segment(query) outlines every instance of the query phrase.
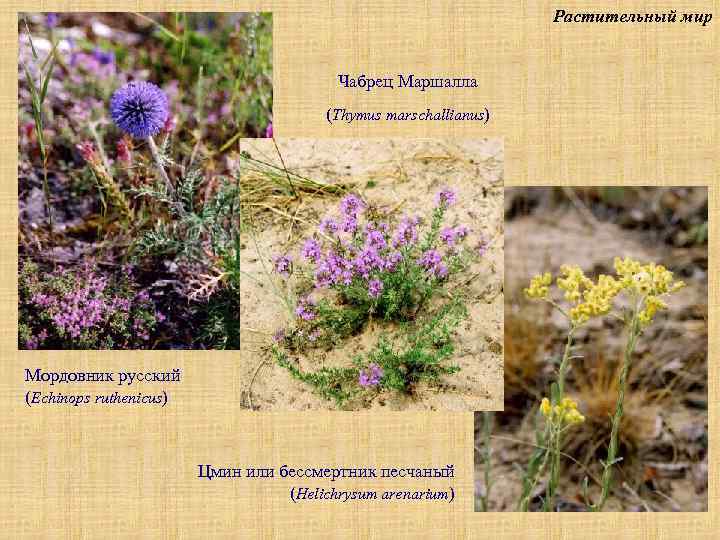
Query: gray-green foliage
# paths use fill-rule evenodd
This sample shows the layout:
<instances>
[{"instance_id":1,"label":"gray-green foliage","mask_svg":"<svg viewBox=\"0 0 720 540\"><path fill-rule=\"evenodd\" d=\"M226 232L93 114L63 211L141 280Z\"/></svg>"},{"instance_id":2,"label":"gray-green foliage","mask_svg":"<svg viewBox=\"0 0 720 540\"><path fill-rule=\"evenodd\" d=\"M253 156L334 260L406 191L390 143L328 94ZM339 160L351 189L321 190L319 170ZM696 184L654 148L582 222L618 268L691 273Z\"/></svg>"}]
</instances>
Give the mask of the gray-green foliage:
<instances>
[{"instance_id":1,"label":"gray-green foliage","mask_svg":"<svg viewBox=\"0 0 720 540\"><path fill-rule=\"evenodd\" d=\"M382 335L369 353L356 356L350 368L324 367L314 371L304 371L290 359L287 353L276 344L271 350L278 364L287 369L293 377L313 387L318 394L327 399L333 399L340 407L363 390L358 384L359 372L372 364L382 369L382 376L375 390L390 389L408 394L417 383L424 381L435 383L443 376L459 371L459 366L445 364L455 351L453 336L459 323L468 316L463 299L457 298L445 304L416 326L405 325L393 335ZM285 336L286 343L294 340L293 336Z\"/></svg>"},{"instance_id":2,"label":"gray-green foliage","mask_svg":"<svg viewBox=\"0 0 720 540\"><path fill-rule=\"evenodd\" d=\"M135 190L136 197L145 197L153 204L158 204L166 209L166 215L158 214L152 226L141 234L135 244L135 257L160 257L169 258L185 270L188 275L203 275L206 283L198 278L193 287L186 287L189 300L204 300L196 303L195 309L204 311L205 322L200 334L203 341L208 342L215 348L239 348L239 189L236 179L221 177L216 190L207 196L202 182L203 178L200 169L193 169L180 178L174 194L170 194L161 182Z\"/></svg>"}]
</instances>

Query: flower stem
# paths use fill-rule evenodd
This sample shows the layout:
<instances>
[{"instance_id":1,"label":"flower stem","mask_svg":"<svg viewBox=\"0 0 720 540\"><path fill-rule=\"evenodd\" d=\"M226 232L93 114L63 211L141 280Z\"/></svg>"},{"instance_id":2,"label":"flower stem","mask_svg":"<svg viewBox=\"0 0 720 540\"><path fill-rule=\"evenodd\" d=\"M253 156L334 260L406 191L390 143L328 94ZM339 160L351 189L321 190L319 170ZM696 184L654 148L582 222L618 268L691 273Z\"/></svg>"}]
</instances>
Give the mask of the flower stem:
<instances>
[{"instance_id":1,"label":"flower stem","mask_svg":"<svg viewBox=\"0 0 720 540\"><path fill-rule=\"evenodd\" d=\"M112 170L110 166L109 161L105 152L103 142L96 128L96 122L90 122L88 126L89 131L94 140L103 165L108 172L108 173Z\"/></svg>"},{"instance_id":2,"label":"flower stem","mask_svg":"<svg viewBox=\"0 0 720 540\"><path fill-rule=\"evenodd\" d=\"M551 453L550 474L550 478L547 486L544 504L544 511L554 511L555 506L554 502L559 482L560 471L561 439L562 434L559 426L553 429L551 444L549 451Z\"/></svg>"},{"instance_id":3,"label":"flower stem","mask_svg":"<svg viewBox=\"0 0 720 540\"><path fill-rule=\"evenodd\" d=\"M149 136L147 139L150 149L153 160L154 161L160 175L165 184L169 194L174 201L175 197L175 190L163 166L159 151L154 140L152 136Z\"/></svg>"},{"instance_id":4,"label":"flower stem","mask_svg":"<svg viewBox=\"0 0 720 540\"><path fill-rule=\"evenodd\" d=\"M486 512L488 511L490 494L492 484L491 477L491 459L492 455L491 442L491 438L493 419L493 412L483 412L483 435L484 457L484 477L485 487L484 494L480 497L481 511Z\"/></svg>"},{"instance_id":5,"label":"flower stem","mask_svg":"<svg viewBox=\"0 0 720 540\"><path fill-rule=\"evenodd\" d=\"M603 464L603 472L601 481L602 485L601 495L599 501L593 505L590 505L590 509L597 512L601 511L609 495L612 482L613 467L617 459L619 430L623 414L624 399L628 376L637 339L640 332L638 317L639 308L638 306L633 314L633 317L628 329L628 339L624 353L624 359L619 381L619 385L618 394L616 402L615 412L611 421L611 434L606 459Z\"/></svg>"},{"instance_id":6,"label":"flower stem","mask_svg":"<svg viewBox=\"0 0 720 540\"><path fill-rule=\"evenodd\" d=\"M550 464L550 479L547 486L545 504L545 511L554 511L554 501L559 483L560 469L560 461L562 442L562 431L560 425L552 430L552 438L549 446L552 456L552 460ZM569 330L561 363L558 369L558 380L557 378L558 392L557 403L553 402L553 406L558 404L564 397L565 378L569 369L569 360L573 344L574 332L576 327L572 325Z\"/></svg>"},{"instance_id":7,"label":"flower stem","mask_svg":"<svg viewBox=\"0 0 720 540\"><path fill-rule=\"evenodd\" d=\"M52 237L54 229L53 210L51 200L50 188L49 186L48 177L47 156L43 156L43 191L45 202L46 210L48 217L48 226L49 232Z\"/></svg>"},{"instance_id":8,"label":"flower stem","mask_svg":"<svg viewBox=\"0 0 720 540\"><path fill-rule=\"evenodd\" d=\"M558 370L558 379L557 381L560 399L564 396L565 377L569 368L569 361L571 349L572 349L575 326L571 326L567 338L562 360Z\"/></svg>"},{"instance_id":9,"label":"flower stem","mask_svg":"<svg viewBox=\"0 0 720 540\"><path fill-rule=\"evenodd\" d=\"M542 463L533 473L530 465L526 474L525 486L519 505L519 511L527 511L533 490L548 463L550 467L550 477L546 492L544 508L547 512L552 510L555 493L559 482L561 446L561 431L552 426L549 419L546 420L543 439L546 446ZM564 393L565 378L569 367L569 361L576 327L572 325L569 330L561 362L558 371L557 381L558 393L558 402L563 399Z\"/></svg>"},{"instance_id":10,"label":"flower stem","mask_svg":"<svg viewBox=\"0 0 720 540\"><path fill-rule=\"evenodd\" d=\"M550 454L550 448L538 448L531 459L528 469L523 480L523 491L518 506L518 510L522 512L527 512L532 494L547 465ZM545 429L545 436L543 440L545 445L549 441L550 431L549 423L547 423Z\"/></svg>"}]
</instances>

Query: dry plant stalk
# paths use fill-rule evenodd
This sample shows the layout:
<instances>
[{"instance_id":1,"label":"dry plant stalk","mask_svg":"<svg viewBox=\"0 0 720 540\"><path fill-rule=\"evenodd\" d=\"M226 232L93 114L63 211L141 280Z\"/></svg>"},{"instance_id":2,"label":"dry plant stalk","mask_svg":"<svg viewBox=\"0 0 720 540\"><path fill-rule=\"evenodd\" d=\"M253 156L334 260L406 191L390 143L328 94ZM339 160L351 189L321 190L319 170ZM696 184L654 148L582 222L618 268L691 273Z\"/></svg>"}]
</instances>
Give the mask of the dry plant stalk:
<instances>
[{"instance_id":1,"label":"dry plant stalk","mask_svg":"<svg viewBox=\"0 0 720 540\"><path fill-rule=\"evenodd\" d=\"M104 165L102 157L100 156L92 142L86 141L77 146L82 156L88 164L99 184L106 194L110 205L118 210L120 214L127 222L131 222L133 218L133 213L124 194Z\"/></svg>"}]
</instances>

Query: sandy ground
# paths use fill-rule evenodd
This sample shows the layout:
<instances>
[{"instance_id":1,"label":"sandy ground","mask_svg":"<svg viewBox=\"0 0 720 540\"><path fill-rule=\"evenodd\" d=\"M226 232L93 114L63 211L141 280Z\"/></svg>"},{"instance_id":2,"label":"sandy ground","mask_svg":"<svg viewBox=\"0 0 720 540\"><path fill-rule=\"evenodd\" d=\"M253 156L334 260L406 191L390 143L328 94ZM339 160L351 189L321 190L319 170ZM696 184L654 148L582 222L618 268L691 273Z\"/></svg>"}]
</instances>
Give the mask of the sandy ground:
<instances>
[{"instance_id":1,"label":"sandy ground","mask_svg":"<svg viewBox=\"0 0 720 540\"><path fill-rule=\"evenodd\" d=\"M662 323L649 328L638 344L636 354L641 363L650 362L661 370L689 370L700 378L692 359L707 356L707 275L700 261L706 261L706 245L688 249L677 249L649 240L645 233L623 229L612 223L602 222L590 223L577 211L571 209L561 213L535 214L508 221L505 229L506 289L509 310L518 308L517 298L531 276L547 270L557 273L561 264L578 264L588 273L612 272L612 259L617 255L666 264L689 286L672 296L668 312L662 314ZM707 509L707 457L698 460L692 457L702 450L707 432L707 409L690 403L701 403L708 398L702 390L695 390L692 394L671 400L667 406L649 406L643 411L625 411L642 415L648 428L636 456L632 456L632 469L624 479L630 484L642 474L653 475L654 487L643 486L638 495L627 489L616 489L607 506L606 510L643 511L646 505L656 511L703 511ZM493 438L491 511L514 511L520 494L522 474L517 464L526 465L531 449L526 441L531 441L533 430L527 416L518 427L519 418L505 417L512 425L504 425L498 417ZM594 321L577 336L578 343L602 338L608 356L621 350L624 338L598 321ZM566 464L568 474L563 477L561 491L565 511L582 510L578 503L582 476ZM552 319L549 355L562 347L564 320L559 314ZM476 490L483 490L483 472L477 450L482 448L479 432L480 415L476 415ZM590 492L594 498L598 494L593 485Z\"/></svg>"},{"instance_id":2,"label":"sandy ground","mask_svg":"<svg viewBox=\"0 0 720 540\"><path fill-rule=\"evenodd\" d=\"M492 243L484 256L464 277L474 276L470 284L469 318L459 328L453 361L462 368L458 373L444 377L440 387L419 386L411 396L384 391L370 400L348 404L350 409L395 410L443 410L464 411L501 409L503 402L503 361L502 346L503 324L503 146L500 140L459 141L371 139L353 140L278 140L285 167L309 178L333 182L352 182L368 201L382 208L393 208L399 217L404 213L425 213L432 207L434 194L445 184L459 191L459 199L446 218L449 223L465 224L473 231L469 240L476 243L480 234ZM275 330L288 322L287 310L268 293L268 285L260 285L256 280L245 277L241 281L241 357L239 377L245 386L243 406L261 410L309 410L336 409L334 403L317 396L308 386L292 378L286 370L276 365L265 350ZM327 197L321 199L309 197L285 211L301 219L291 228L286 218L268 212L255 227L260 255L247 231L241 235L241 270L261 281L266 280L259 255L267 258L276 253L295 250L326 213L332 212L337 204L337 198ZM351 357L372 347L381 329L374 327L327 352L313 352L300 359L303 369L316 369L325 365L348 365ZM259 160L280 164L271 140L244 141L243 149Z\"/></svg>"}]
</instances>

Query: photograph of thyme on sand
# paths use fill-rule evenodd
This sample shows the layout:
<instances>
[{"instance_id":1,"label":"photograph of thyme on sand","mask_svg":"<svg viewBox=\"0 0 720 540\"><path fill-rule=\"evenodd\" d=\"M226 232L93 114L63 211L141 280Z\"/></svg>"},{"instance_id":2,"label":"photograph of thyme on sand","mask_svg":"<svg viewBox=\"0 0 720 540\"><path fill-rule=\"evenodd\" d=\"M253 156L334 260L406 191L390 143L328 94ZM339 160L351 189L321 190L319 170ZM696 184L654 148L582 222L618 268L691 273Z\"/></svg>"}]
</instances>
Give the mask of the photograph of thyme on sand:
<instances>
[{"instance_id":1,"label":"photograph of thyme on sand","mask_svg":"<svg viewBox=\"0 0 720 540\"><path fill-rule=\"evenodd\" d=\"M518 188L505 190L506 245L505 366L505 410L501 413L475 413L476 511L706 511L708 480L707 341L708 197L707 188L621 187L591 188Z\"/></svg>"},{"instance_id":2,"label":"photograph of thyme on sand","mask_svg":"<svg viewBox=\"0 0 720 540\"><path fill-rule=\"evenodd\" d=\"M239 349L239 189L234 157L240 138L269 136L272 132L272 17L267 13L22 13L18 15L19 57L18 61L19 137L18 191L19 203L19 349Z\"/></svg>"},{"instance_id":3,"label":"photograph of thyme on sand","mask_svg":"<svg viewBox=\"0 0 720 540\"><path fill-rule=\"evenodd\" d=\"M241 246L241 378L244 382L243 405L252 410L497 410L502 402L502 315L503 297L502 178L503 148L499 140L444 141L379 139L357 140L298 140L248 141L240 164Z\"/></svg>"}]
</instances>

